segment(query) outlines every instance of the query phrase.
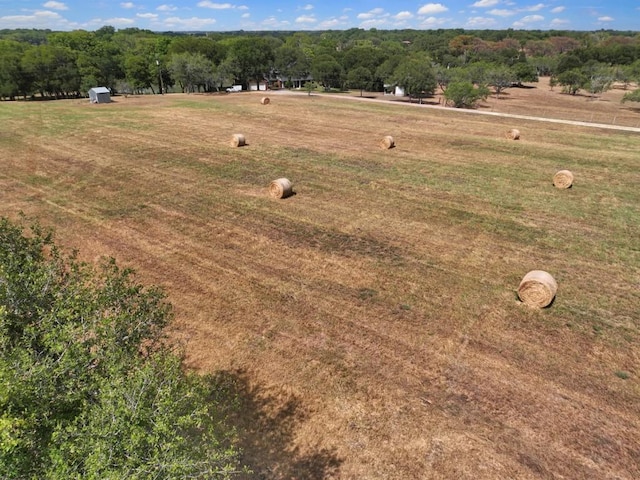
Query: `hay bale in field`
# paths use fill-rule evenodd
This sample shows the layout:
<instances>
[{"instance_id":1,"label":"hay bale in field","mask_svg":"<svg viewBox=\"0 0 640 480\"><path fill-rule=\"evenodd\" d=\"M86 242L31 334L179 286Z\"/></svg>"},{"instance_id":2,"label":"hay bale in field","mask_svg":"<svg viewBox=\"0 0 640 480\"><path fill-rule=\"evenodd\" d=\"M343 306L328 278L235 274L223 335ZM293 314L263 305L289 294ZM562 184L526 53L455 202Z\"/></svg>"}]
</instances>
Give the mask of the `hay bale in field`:
<instances>
[{"instance_id":1,"label":"hay bale in field","mask_svg":"<svg viewBox=\"0 0 640 480\"><path fill-rule=\"evenodd\" d=\"M557 291L557 283L553 277L547 272L539 270L534 270L527 273L520 282L518 289L518 296L522 302L529 306L543 308L552 303Z\"/></svg>"},{"instance_id":2,"label":"hay bale in field","mask_svg":"<svg viewBox=\"0 0 640 480\"><path fill-rule=\"evenodd\" d=\"M515 129L511 129L505 133L506 138L513 140L519 140L520 138L520 132L519 130L514 128Z\"/></svg>"},{"instance_id":3,"label":"hay bale in field","mask_svg":"<svg viewBox=\"0 0 640 480\"><path fill-rule=\"evenodd\" d=\"M556 188L562 189L571 188L574 178L572 172L568 170L560 170L554 175L553 179L553 183Z\"/></svg>"},{"instance_id":4,"label":"hay bale in field","mask_svg":"<svg viewBox=\"0 0 640 480\"><path fill-rule=\"evenodd\" d=\"M268 97L263 97L261 100L261 104L264 105L268 105L270 102L270 98Z\"/></svg>"},{"instance_id":5,"label":"hay bale in field","mask_svg":"<svg viewBox=\"0 0 640 480\"><path fill-rule=\"evenodd\" d=\"M280 199L289 197L293 194L292 185L291 181L286 178L280 178L275 180L270 183L269 190L270 196Z\"/></svg>"},{"instance_id":6,"label":"hay bale in field","mask_svg":"<svg viewBox=\"0 0 640 480\"><path fill-rule=\"evenodd\" d=\"M242 134L233 134L232 138L230 143L232 147L241 147L245 145L246 145L246 140L244 135Z\"/></svg>"},{"instance_id":7,"label":"hay bale in field","mask_svg":"<svg viewBox=\"0 0 640 480\"><path fill-rule=\"evenodd\" d=\"M395 141L393 137L389 135L388 136L384 136L380 142L380 148L385 149L390 149L395 147Z\"/></svg>"}]
</instances>

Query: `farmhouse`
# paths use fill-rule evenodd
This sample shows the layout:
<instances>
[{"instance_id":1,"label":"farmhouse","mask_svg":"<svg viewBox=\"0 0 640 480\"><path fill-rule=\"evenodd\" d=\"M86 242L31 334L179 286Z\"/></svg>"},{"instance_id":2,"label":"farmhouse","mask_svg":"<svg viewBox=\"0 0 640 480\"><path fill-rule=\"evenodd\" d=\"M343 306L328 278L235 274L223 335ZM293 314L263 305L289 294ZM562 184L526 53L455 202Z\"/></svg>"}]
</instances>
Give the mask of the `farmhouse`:
<instances>
[{"instance_id":1,"label":"farmhouse","mask_svg":"<svg viewBox=\"0 0 640 480\"><path fill-rule=\"evenodd\" d=\"M89 98L91 103L110 103L110 90L105 87L94 87L89 90Z\"/></svg>"}]
</instances>

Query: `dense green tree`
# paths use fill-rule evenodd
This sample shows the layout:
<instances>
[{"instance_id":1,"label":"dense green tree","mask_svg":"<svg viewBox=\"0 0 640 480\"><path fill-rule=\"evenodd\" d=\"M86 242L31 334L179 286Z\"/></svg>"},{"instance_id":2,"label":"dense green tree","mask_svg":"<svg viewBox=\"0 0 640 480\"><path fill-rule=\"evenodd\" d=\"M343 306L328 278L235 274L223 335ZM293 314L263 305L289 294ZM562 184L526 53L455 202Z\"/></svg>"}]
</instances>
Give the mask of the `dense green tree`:
<instances>
[{"instance_id":1,"label":"dense green tree","mask_svg":"<svg viewBox=\"0 0 640 480\"><path fill-rule=\"evenodd\" d=\"M189 35L172 38L168 50L167 54L189 53L193 54L200 53L215 65L219 65L226 57L227 53L227 47L222 43L217 41L210 37L198 37Z\"/></svg>"},{"instance_id":2,"label":"dense green tree","mask_svg":"<svg viewBox=\"0 0 640 480\"><path fill-rule=\"evenodd\" d=\"M231 447L217 398L224 398L223 391L209 379L184 372L171 344L167 342L163 332L171 318L171 310L160 290L145 287L135 282L130 271L121 269L112 261L105 262L99 272L61 253L48 233L37 227L28 232L20 225L0 218L0 479L79 479L132 478L141 479L228 478L237 468L236 451Z\"/></svg>"},{"instance_id":3,"label":"dense green tree","mask_svg":"<svg viewBox=\"0 0 640 480\"><path fill-rule=\"evenodd\" d=\"M328 89L341 86L343 71L339 62L332 56L327 54L324 54L317 57L312 61L311 68L311 73L314 79L322 85L327 91Z\"/></svg>"},{"instance_id":4,"label":"dense green tree","mask_svg":"<svg viewBox=\"0 0 640 480\"><path fill-rule=\"evenodd\" d=\"M27 96L31 94L34 77L24 69L22 61L25 51L29 48L34 48L22 43L11 40L0 40L0 98L8 98L12 100L19 95Z\"/></svg>"},{"instance_id":5,"label":"dense green tree","mask_svg":"<svg viewBox=\"0 0 640 480\"><path fill-rule=\"evenodd\" d=\"M551 76L557 73L557 67L559 59L557 56L538 56L536 57L529 57L529 62L535 67L537 75L542 76Z\"/></svg>"},{"instance_id":6,"label":"dense green tree","mask_svg":"<svg viewBox=\"0 0 640 480\"><path fill-rule=\"evenodd\" d=\"M276 49L274 53L274 66L276 70L281 76L286 77L287 81L291 82L291 79L304 79L308 77L311 69L311 60L305 50L290 43L285 43ZM297 86L292 84L290 86Z\"/></svg>"},{"instance_id":7,"label":"dense green tree","mask_svg":"<svg viewBox=\"0 0 640 480\"><path fill-rule=\"evenodd\" d=\"M28 49L22 58L21 65L24 72L33 79L33 88L43 96L53 96L62 97L74 94L79 94L81 83L81 77L77 67L77 53L67 47L44 44Z\"/></svg>"},{"instance_id":8,"label":"dense green tree","mask_svg":"<svg viewBox=\"0 0 640 480\"><path fill-rule=\"evenodd\" d=\"M556 68L556 72L558 75L567 71L580 68L584 63L581 58L574 54L567 54L559 57L558 63Z\"/></svg>"},{"instance_id":9,"label":"dense green tree","mask_svg":"<svg viewBox=\"0 0 640 480\"><path fill-rule=\"evenodd\" d=\"M492 67L488 68L484 76L485 81L487 86L493 87L496 97L498 98L502 92L513 85L518 80L512 68L504 65L493 65Z\"/></svg>"},{"instance_id":10,"label":"dense green tree","mask_svg":"<svg viewBox=\"0 0 640 480\"><path fill-rule=\"evenodd\" d=\"M576 68L562 72L555 78L555 82L563 87L563 92L573 95L576 95L579 90L584 87L585 83L587 82L587 78L580 68Z\"/></svg>"},{"instance_id":11,"label":"dense green tree","mask_svg":"<svg viewBox=\"0 0 640 480\"><path fill-rule=\"evenodd\" d=\"M446 101L457 108L470 108L475 107L478 101L486 99L489 94L488 88L484 86L476 86L472 83L467 81L456 81L451 83L450 83L444 94Z\"/></svg>"},{"instance_id":12,"label":"dense green tree","mask_svg":"<svg viewBox=\"0 0 640 480\"><path fill-rule=\"evenodd\" d=\"M609 66L592 60L585 63L580 69L584 76L584 82L582 86L593 97L608 90L612 87L614 80L614 70Z\"/></svg>"},{"instance_id":13,"label":"dense green tree","mask_svg":"<svg viewBox=\"0 0 640 480\"><path fill-rule=\"evenodd\" d=\"M416 55L416 56L403 60L398 66L394 72L393 77L394 83L402 87L410 97L419 98L421 103L423 98L427 96L433 95L437 86L436 77L434 69L430 63L430 59L423 55Z\"/></svg>"},{"instance_id":14,"label":"dense green tree","mask_svg":"<svg viewBox=\"0 0 640 480\"><path fill-rule=\"evenodd\" d=\"M185 53L172 54L169 66L172 76L180 85L183 92L191 93L197 91L202 87L205 91L209 91L216 83L213 72L214 68L213 63L202 54L198 53Z\"/></svg>"},{"instance_id":15,"label":"dense green tree","mask_svg":"<svg viewBox=\"0 0 640 480\"><path fill-rule=\"evenodd\" d=\"M538 82L538 74L536 66L533 62L526 61L528 62L519 62L514 64L511 68L515 76L516 81L520 86L524 83Z\"/></svg>"},{"instance_id":16,"label":"dense green tree","mask_svg":"<svg viewBox=\"0 0 640 480\"><path fill-rule=\"evenodd\" d=\"M360 96L364 95L362 90L371 89L373 80L373 76L371 72L368 68L362 66L349 70L347 77L347 84L348 88L354 88L360 90Z\"/></svg>"},{"instance_id":17,"label":"dense green tree","mask_svg":"<svg viewBox=\"0 0 640 480\"><path fill-rule=\"evenodd\" d=\"M156 81L156 76L153 70L154 66L151 60L142 56L130 54L125 57L124 67L127 79L135 91L140 91L150 87L154 91L153 85Z\"/></svg>"},{"instance_id":18,"label":"dense green tree","mask_svg":"<svg viewBox=\"0 0 640 480\"><path fill-rule=\"evenodd\" d=\"M230 45L228 56L234 72L236 80L247 89L251 80L259 82L268 77L273 68L274 57L273 43L265 38L259 37L241 37L234 40Z\"/></svg>"}]
</instances>

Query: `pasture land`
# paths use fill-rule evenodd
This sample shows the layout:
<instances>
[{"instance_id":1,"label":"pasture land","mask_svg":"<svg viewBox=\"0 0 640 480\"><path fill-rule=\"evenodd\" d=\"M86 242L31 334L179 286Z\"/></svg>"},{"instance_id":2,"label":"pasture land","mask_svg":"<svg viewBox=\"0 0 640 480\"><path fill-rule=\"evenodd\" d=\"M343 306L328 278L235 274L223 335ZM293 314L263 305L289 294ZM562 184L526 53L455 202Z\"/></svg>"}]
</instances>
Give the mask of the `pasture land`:
<instances>
[{"instance_id":1,"label":"pasture land","mask_svg":"<svg viewBox=\"0 0 640 480\"><path fill-rule=\"evenodd\" d=\"M270 105L260 105L261 94L226 95L177 95L119 98L110 105L92 105L85 101L0 103L0 215L16 218L20 210L57 230L57 241L92 262L107 254L136 269L142 281L163 286L175 308L176 324L171 334L185 342L187 366L234 381L242 409L236 417L246 461L254 467L256 479L507 479L561 478L640 479L640 134L466 114L455 111L310 96L272 95ZM549 309L533 310L517 300L516 289L521 278L531 269L547 270L559 283L557 298ZM268 183L281 176L292 180L296 194L282 201L268 197ZM551 186L554 173L562 168L574 172L574 188L562 191ZM397 147L386 151L377 146L383 135L394 135ZM246 147L229 147L234 132L246 135ZM507 140L503 133L514 126L522 132L520 141Z\"/></svg>"}]
</instances>

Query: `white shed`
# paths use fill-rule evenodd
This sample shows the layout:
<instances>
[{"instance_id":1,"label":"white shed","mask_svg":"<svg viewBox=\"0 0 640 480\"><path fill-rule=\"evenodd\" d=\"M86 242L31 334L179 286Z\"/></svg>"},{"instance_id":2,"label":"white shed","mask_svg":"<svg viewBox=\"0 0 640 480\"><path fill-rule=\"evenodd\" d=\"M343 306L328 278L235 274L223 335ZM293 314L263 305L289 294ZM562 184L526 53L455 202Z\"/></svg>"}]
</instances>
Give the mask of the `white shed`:
<instances>
[{"instance_id":1,"label":"white shed","mask_svg":"<svg viewBox=\"0 0 640 480\"><path fill-rule=\"evenodd\" d=\"M94 87L89 90L89 98L91 103L110 103L110 90L106 87Z\"/></svg>"}]
</instances>

